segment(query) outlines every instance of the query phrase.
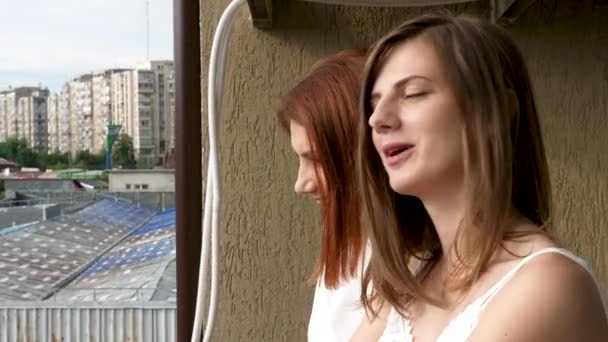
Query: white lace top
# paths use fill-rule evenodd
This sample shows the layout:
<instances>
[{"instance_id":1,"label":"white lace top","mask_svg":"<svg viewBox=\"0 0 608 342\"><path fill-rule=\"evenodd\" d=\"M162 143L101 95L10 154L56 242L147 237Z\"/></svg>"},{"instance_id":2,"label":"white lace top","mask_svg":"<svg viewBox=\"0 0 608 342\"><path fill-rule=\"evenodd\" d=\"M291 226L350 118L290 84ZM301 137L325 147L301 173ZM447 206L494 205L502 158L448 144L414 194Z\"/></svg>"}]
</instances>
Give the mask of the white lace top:
<instances>
[{"instance_id":1,"label":"white lace top","mask_svg":"<svg viewBox=\"0 0 608 342\"><path fill-rule=\"evenodd\" d=\"M565 256L579 264L591 274L597 285L603 300L604 293L602 290L599 282L585 261L565 249L557 248L545 248L529 255L521 260L517 265L502 278L483 295L469 305L447 325L436 340L438 342L466 342L474 330L477 326L481 314L484 308L491 300L514 276L524 265L537 256L547 253L558 253ZM399 315L396 310L391 310L387 318L387 323L384 331L378 342L414 342L411 322Z\"/></svg>"}]
</instances>

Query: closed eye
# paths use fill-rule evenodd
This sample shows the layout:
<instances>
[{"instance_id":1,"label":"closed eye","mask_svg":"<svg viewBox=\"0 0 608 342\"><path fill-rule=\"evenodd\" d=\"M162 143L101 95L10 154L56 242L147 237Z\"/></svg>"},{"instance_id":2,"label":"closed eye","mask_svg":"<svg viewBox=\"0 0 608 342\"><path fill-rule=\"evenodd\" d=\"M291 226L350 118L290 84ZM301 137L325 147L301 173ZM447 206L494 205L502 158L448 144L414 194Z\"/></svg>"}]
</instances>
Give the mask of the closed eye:
<instances>
[{"instance_id":1,"label":"closed eye","mask_svg":"<svg viewBox=\"0 0 608 342\"><path fill-rule=\"evenodd\" d=\"M406 94L403 96L403 98L408 99L422 98L429 94L429 92L414 92L416 93L412 93Z\"/></svg>"}]
</instances>

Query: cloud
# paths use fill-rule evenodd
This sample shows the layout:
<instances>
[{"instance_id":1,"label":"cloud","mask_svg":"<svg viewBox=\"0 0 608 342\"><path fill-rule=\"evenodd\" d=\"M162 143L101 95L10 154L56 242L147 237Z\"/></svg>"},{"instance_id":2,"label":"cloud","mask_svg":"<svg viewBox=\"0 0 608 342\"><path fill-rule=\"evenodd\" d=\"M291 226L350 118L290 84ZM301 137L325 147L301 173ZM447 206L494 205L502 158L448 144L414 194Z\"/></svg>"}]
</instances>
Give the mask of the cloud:
<instances>
[{"instance_id":1,"label":"cloud","mask_svg":"<svg viewBox=\"0 0 608 342\"><path fill-rule=\"evenodd\" d=\"M0 16L0 88L4 84L20 85L21 82L31 83L33 75L40 74L40 83L56 82L56 75L70 74L69 78L81 73L114 67L132 67L146 58L146 0L53 0L22 0L6 2ZM150 0L150 59L172 59L173 46L172 21L172 0Z\"/></svg>"}]
</instances>

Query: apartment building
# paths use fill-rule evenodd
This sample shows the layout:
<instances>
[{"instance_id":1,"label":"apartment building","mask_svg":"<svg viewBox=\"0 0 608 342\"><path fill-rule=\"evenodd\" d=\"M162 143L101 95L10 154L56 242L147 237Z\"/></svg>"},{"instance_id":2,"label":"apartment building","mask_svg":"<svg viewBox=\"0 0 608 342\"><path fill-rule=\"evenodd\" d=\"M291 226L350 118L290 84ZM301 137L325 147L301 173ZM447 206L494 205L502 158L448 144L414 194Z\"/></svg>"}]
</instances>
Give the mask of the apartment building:
<instances>
[{"instance_id":1,"label":"apartment building","mask_svg":"<svg viewBox=\"0 0 608 342\"><path fill-rule=\"evenodd\" d=\"M62 89L58 96L58 116L57 120L58 130L58 148L61 153L69 152L72 151L71 138L72 136L70 108L70 98L69 83L66 83L62 88Z\"/></svg>"},{"instance_id":2,"label":"apartment building","mask_svg":"<svg viewBox=\"0 0 608 342\"><path fill-rule=\"evenodd\" d=\"M10 137L14 137L25 139L29 146L37 152L45 152L48 148L48 99L49 93L48 89L37 87L21 87L5 91L0 93L0 140L3 141Z\"/></svg>"},{"instance_id":3,"label":"apartment building","mask_svg":"<svg viewBox=\"0 0 608 342\"><path fill-rule=\"evenodd\" d=\"M155 94L153 110L157 111L158 123L155 128L155 136L160 137L157 141L156 148L160 157L164 156L168 152L174 149L175 139L175 127L174 108L175 104L174 99L174 65L173 61L151 61L150 67L154 74L155 80L154 84L155 88Z\"/></svg>"},{"instance_id":4,"label":"apartment building","mask_svg":"<svg viewBox=\"0 0 608 342\"><path fill-rule=\"evenodd\" d=\"M14 92L10 91L0 91L0 142L4 141L8 138L9 126L9 112L13 112L15 107L14 98Z\"/></svg>"},{"instance_id":5,"label":"apartment building","mask_svg":"<svg viewBox=\"0 0 608 342\"><path fill-rule=\"evenodd\" d=\"M111 121L111 99L110 95L111 83L111 70L94 74L92 78L92 104L93 120L92 143L92 150L96 152L104 149L105 128Z\"/></svg>"},{"instance_id":6,"label":"apartment building","mask_svg":"<svg viewBox=\"0 0 608 342\"><path fill-rule=\"evenodd\" d=\"M18 131L17 137L24 138L32 149L38 152L46 152L48 149L48 126L47 122L48 116L48 111L47 102L49 94L48 89L44 89L37 87L22 87L15 89L15 95L17 102L17 122L21 125Z\"/></svg>"},{"instance_id":7,"label":"apartment building","mask_svg":"<svg viewBox=\"0 0 608 342\"><path fill-rule=\"evenodd\" d=\"M94 126L92 104L92 74L86 74L75 77L68 82L69 106L70 125L71 131L70 144L72 155L81 150L88 151L93 151L93 130Z\"/></svg>"},{"instance_id":8,"label":"apartment building","mask_svg":"<svg viewBox=\"0 0 608 342\"><path fill-rule=\"evenodd\" d=\"M0 141L10 136L24 137L40 151L44 150L76 153L79 149L95 153L105 148L106 125L111 124L122 124L122 131L132 138L136 157L151 166L162 163L164 155L174 148L175 135L174 112L174 66L171 60L159 60L141 64L132 69L111 69L77 76L68 81L58 93L50 95L47 89L33 88L21 88L0 92Z\"/></svg>"},{"instance_id":9,"label":"apartment building","mask_svg":"<svg viewBox=\"0 0 608 342\"><path fill-rule=\"evenodd\" d=\"M48 148L49 152L53 152L59 150L59 137L60 133L59 124L59 102L60 94L53 93L49 95L48 102Z\"/></svg>"},{"instance_id":10,"label":"apartment building","mask_svg":"<svg viewBox=\"0 0 608 342\"><path fill-rule=\"evenodd\" d=\"M133 140L134 151L136 158L147 161L149 163L155 163L158 153L156 142L158 137L155 133L154 126L159 121L155 110L153 110L154 97L154 72L149 69L142 67L138 68L115 73L112 74L112 83L111 87L112 98L111 102L112 114L112 122L123 126L122 132L130 136Z\"/></svg>"},{"instance_id":11,"label":"apartment building","mask_svg":"<svg viewBox=\"0 0 608 342\"><path fill-rule=\"evenodd\" d=\"M112 75L121 72L128 71L128 69L110 69L94 73L92 79L92 86L93 100L92 104L93 118L93 150L98 151L105 148L105 143L106 129L107 125L113 123L112 112Z\"/></svg>"},{"instance_id":12,"label":"apartment building","mask_svg":"<svg viewBox=\"0 0 608 342\"><path fill-rule=\"evenodd\" d=\"M16 94L14 90L10 90L0 93L0 120L2 120L2 125L0 125L0 138L3 141L10 137L17 136L19 131L19 126L18 117L16 111L17 109Z\"/></svg>"}]
</instances>

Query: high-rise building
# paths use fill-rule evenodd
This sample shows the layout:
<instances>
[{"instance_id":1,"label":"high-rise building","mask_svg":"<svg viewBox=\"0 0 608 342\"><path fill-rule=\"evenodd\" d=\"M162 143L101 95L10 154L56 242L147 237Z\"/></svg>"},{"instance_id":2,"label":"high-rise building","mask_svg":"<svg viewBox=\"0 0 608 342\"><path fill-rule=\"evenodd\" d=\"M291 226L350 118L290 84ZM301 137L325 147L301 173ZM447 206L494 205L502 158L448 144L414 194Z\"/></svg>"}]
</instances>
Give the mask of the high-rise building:
<instances>
[{"instance_id":1,"label":"high-rise building","mask_svg":"<svg viewBox=\"0 0 608 342\"><path fill-rule=\"evenodd\" d=\"M72 151L71 139L72 135L71 117L70 110L70 90L69 83L67 83L63 86L59 95L58 102L58 117L57 121L58 129L58 148L61 153L70 152Z\"/></svg>"},{"instance_id":2,"label":"high-rise building","mask_svg":"<svg viewBox=\"0 0 608 342\"><path fill-rule=\"evenodd\" d=\"M132 138L136 158L150 167L162 163L164 156L174 148L174 65L172 61L160 60L145 63L133 69L110 69L77 76L68 81L58 93L50 95L48 90L36 87L21 87L0 92L0 142L12 136L26 139L31 147L39 151L54 151L75 153L81 150L97 153L105 147L106 125L111 124L122 124L122 131Z\"/></svg>"},{"instance_id":3,"label":"high-rise building","mask_svg":"<svg viewBox=\"0 0 608 342\"><path fill-rule=\"evenodd\" d=\"M155 81L154 111L157 111L158 124L155 127L155 135L159 137L156 148L160 157L162 157L168 152L174 149L175 140L174 99L174 65L173 61L151 61L150 65L151 69L154 73Z\"/></svg>"},{"instance_id":4,"label":"high-rise building","mask_svg":"<svg viewBox=\"0 0 608 342\"><path fill-rule=\"evenodd\" d=\"M112 74L125 71L128 69L109 69L93 74L92 81L92 86L93 100L92 104L93 120L93 150L96 152L105 148L105 138L107 125L113 123L112 114Z\"/></svg>"},{"instance_id":5,"label":"high-rise building","mask_svg":"<svg viewBox=\"0 0 608 342\"><path fill-rule=\"evenodd\" d=\"M78 151L93 151L93 130L92 87L92 74L83 74L69 81L69 106L71 134L71 151L73 155Z\"/></svg>"},{"instance_id":6,"label":"high-rise building","mask_svg":"<svg viewBox=\"0 0 608 342\"><path fill-rule=\"evenodd\" d=\"M4 141L8 138L9 126L9 111L14 109L14 93L10 91L0 91L0 142Z\"/></svg>"},{"instance_id":7,"label":"high-rise building","mask_svg":"<svg viewBox=\"0 0 608 342\"><path fill-rule=\"evenodd\" d=\"M17 114L17 107L16 94L14 90L4 91L0 96L0 102L4 103L3 107L4 113L0 113L3 118L4 123L3 127L4 139L11 137L17 137L19 134L19 122Z\"/></svg>"},{"instance_id":8,"label":"high-rise building","mask_svg":"<svg viewBox=\"0 0 608 342\"><path fill-rule=\"evenodd\" d=\"M112 98L111 102L112 112L112 122L123 126L122 133L125 133L133 139L134 153L136 158L144 161L150 164L154 163L158 153L155 142L158 137L154 133L153 124L156 119L153 111L154 93L154 74L150 69L139 68L135 69L118 72L112 74Z\"/></svg>"},{"instance_id":9,"label":"high-rise building","mask_svg":"<svg viewBox=\"0 0 608 342\"><path fill-rule=\"evenodd\" d=\"M49 95L48 102L48 148L49 152L54 152L59 150L59 140L60 133L59 124L59 102L60 94L53 93Z\"/></svg>"},{"instance_id":10,"label":"high-rise building","mask_svg":"<svg viewBox=\"0 0 608 342\"><path fill-rule=\"evenodd\" d=\"M20 87L0 93L0 120L2 123L2 129L0 129L0 139L4 140L10 137L25 139L29 146L37 152L45 152L48 148L48 129L47 125L48 113L48 106L47 104L49 93L48 89L37 87Z\"/></svg>"}]
</instances>

